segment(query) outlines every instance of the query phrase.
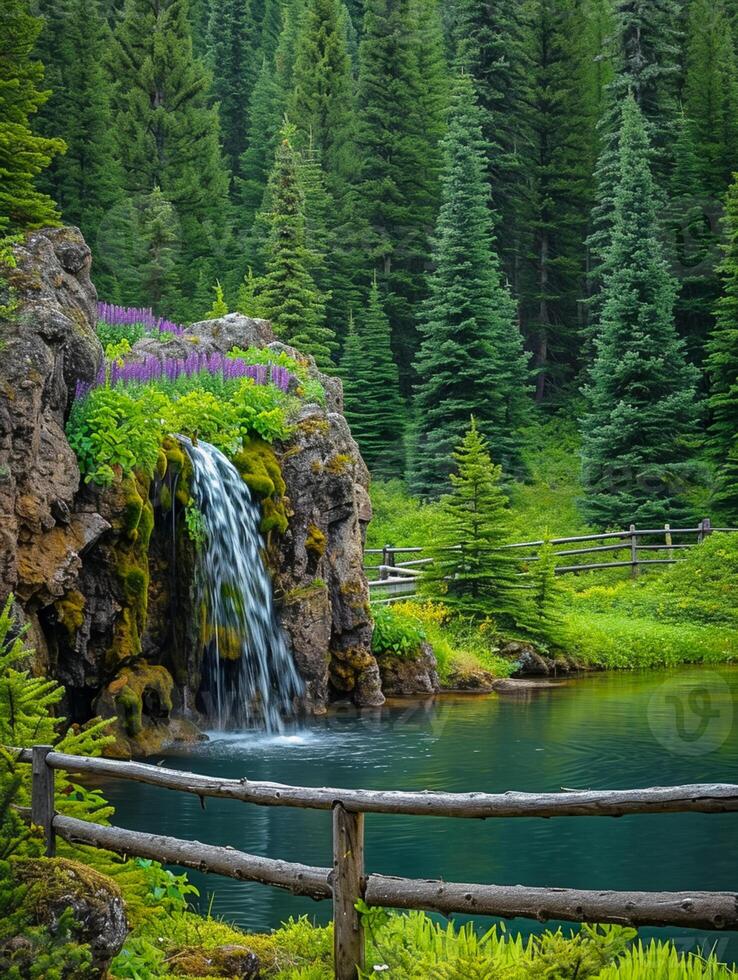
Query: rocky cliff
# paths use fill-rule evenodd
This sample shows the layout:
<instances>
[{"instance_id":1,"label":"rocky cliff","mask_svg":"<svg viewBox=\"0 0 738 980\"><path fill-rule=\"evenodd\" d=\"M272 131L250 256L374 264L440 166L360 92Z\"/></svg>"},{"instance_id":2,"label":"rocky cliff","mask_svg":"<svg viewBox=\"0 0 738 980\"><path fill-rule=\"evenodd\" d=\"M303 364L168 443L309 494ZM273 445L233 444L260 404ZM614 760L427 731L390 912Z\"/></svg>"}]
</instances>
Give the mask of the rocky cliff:
<instances>
[{"instance_id":1,"label":"rocky cliff","mask_svg":"<svg viewBox=\"0 0 738 980\"><path fill-rule=\"evenodd\" d=\"M107 489L81 484L78 464L63 432L77 382L95 378L103 355L94 330L97 297L90 279L91 253L76 228L32 232L16 251L16 267L5 271L0 326L0 597L14 593L38 654L36 667L57 677L67 687L70 718L80 722L97 711L118 717L120 752L153 750L168 740L193 735L187 719L198 721L197 698L202 658L192 603L192 546L177 529L177 499L165 506L162 485L176 488L181 456L175 443L166 452L167 461L157 479L119 478ZM311 359L302 359L326 390L326 406L304 405L289 441L274 447L284 483L282 506L287 528L269 535L267 553L282 621L306 685L305 710L322 711L332 699L349 697L362 706L383 702L377 664L370 651L371 623L363 564L363 530L371 516L367 471L343 416L341 381L320 375ZM234 345L268 347L302 356L277 342L267 322L232 315L195 325L166 345L166 357L229 351ZM134 348L134 356L164 356L161 347L144 338Z\"/></svg>"}]
</instances>

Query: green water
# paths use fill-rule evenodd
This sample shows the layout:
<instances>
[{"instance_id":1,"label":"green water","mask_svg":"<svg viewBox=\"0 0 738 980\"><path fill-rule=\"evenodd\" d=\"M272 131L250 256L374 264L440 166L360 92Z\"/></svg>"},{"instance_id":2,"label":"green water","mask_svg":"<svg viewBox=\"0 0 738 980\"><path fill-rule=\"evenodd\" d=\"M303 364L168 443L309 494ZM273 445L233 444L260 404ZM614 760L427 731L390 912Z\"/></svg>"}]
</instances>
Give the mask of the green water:
<instances>
[{"instance_id":1,"label":"green water","mask_svg":"<svg viewBox=\"0 0 738 980\"><path fill-rule=\"evenodd\" d=\"M202 747L166 757L166 765L213 775L307 785L461 791L554 791L560 788L625 788L714 781L738 782L738 668L708 668L680 672L604 675L575 680L521 697L445 697L432 702L406 703L360 713L345 709L277 739L250 733L218 735ZM678 890L700 889L735 890L738 885L738 815L684 814L611 818L514 819L481 821L374 815L366 816L367 870L390 874L461 881L611 889ZM111 782L105 787L121 826L236 847L245 851L315 865L330 866L330 813L261 807L209 799L205 811L197 798L131 783ZM190 873L201 891L204 908L214 892L213 912L252 930L272 928L289 916L306 913L325 923L330 916L330 904L293 897L276 889ZM724 959L738 959L738 935L651 930L647 934L675 936L683 949L695 949L707 940ZM513 927L526 931L541 928L518 919Z\"/></svg>"}]
</instances>

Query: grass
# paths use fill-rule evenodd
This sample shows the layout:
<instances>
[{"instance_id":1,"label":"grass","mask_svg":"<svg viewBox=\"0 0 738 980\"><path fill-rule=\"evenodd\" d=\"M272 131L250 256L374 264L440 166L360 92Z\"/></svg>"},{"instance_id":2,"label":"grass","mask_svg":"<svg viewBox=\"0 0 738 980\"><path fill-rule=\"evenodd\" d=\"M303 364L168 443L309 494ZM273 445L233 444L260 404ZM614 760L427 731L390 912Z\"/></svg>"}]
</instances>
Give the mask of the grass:
<instances>
[{"instance_id":1,"label":"grass","mask_svg":"<svg viewBox=\"0 0 738 980\"><path fill-rule=\"evenodd\" d=\"M365 917L366 965L362 978L384 974L398 980L491 980L532 980L543 977L613 980L727 980L737 975L713 957L707 959L691 954L681 955L671 943L639 943L634 929L584 926L572 931L550 931L526 940L498 925L481 935L472 925L438 924L423 912L396 914L373 908ZM261 959L261 976L278 980L331 980L333 927L315 927L305 918L291 920L270 934L247 934L211 918L203 918L186 911L138 930L126 946L129 956L116 959L112 973L113 977L132 977L136 969L149 980L176 975L194 980L200 975L187 972L187 966L206 968L208 976L225 975L212 971L220 946L246 946Z\"/></svg>"}]
</instances>

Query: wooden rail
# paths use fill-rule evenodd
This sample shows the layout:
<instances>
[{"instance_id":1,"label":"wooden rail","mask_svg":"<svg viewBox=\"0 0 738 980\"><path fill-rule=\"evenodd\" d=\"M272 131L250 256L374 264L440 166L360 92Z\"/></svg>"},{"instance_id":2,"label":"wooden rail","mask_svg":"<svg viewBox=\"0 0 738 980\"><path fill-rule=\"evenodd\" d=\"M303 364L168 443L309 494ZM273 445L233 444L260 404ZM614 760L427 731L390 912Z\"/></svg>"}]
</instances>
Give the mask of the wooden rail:
<instances>
[{"instance_id":1,"label":"wooden rail","mask_svg":"<svg viewBox=\"0 0 738 980\"><path fill-rule=\"evenodd\" d=\"M628 552L628 559L574 564L557 564L556 574L568 574L619 568L630 569L631 577L637 577L643 567L675 564L682 559L675 554L701 543L713 532L738 532L738 528L714 528L707 517L696 528L673 528L667 523L661 528L639 529L633 524L628 530L550 539L557 559L607 553ZM365 570L370 577L369 586L372 601L385 602L398 601L417 592L418 579L424 567L432 563L431 549L423 547L395 547L389 544L380 549L366 549ZM546 542L539 540L506 544L492 550L520 552L521 565L540 560L537 552ZM674 537L694 537L693 541L674 543ZM653 557L642 557L643 553L655 553ZM402 560L403 555L412 555L411 560ZM578 545L574 548L560 548L564 545Z\"/></svg>"},{"instance_id":2,"label":"wooden rail","mask_svg":"<svg viewBox=\"0 0 738 980\"><path fill-rule=\"evenodd\" d=\"M413 792L290 786L271 782L215 778L141 763L70 755L54 751L51 746L17 750L18 761L32 764L32 820L44 828L48 854L53 855L57 836L63 840L272 886L318 900L332 898L334 929L334 974L337 980L355 980L362 965L364 944L358 901L374 906L528 919L716 929L738 929L738 894L731 892L629 892L461 883L366 874L364 864L364 819L366 813L426 815L482 819L497 818L586 816L617 817L633 814L690 812L703 813L738 813L738 785L717 783L629 790L564 791L550 794ZM332 811L333 867L316 867L248 854L235 849L88 822L54 812L54 773L58 770L119 778L204 797L226 798L266 806L284 806Z\"/></svg>"}]
</instances>

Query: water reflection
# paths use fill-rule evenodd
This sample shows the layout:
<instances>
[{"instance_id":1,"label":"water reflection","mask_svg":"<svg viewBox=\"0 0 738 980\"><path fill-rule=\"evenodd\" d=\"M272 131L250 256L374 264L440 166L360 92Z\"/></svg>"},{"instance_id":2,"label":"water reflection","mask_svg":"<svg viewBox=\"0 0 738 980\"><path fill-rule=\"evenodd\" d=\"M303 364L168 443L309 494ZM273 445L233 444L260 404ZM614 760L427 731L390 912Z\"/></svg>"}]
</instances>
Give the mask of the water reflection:
<instances>
[{"instance_id":1,"label":"water reflection","mask_svg":"<svg viewBox=\"0 0 738 980\"><path fill-rule=\"evenodd\" d=\"M562 788L620 788L714 781L738 782L738 747L735 706L738 699L738 668L707 669L697 679L713 675L712 683L723 695L712 708L730 715L729 738L711 740L701 756L671 751L674 721L669 714L652 706L663 695L663 685L685 676L681 673L594 676L536 692L525 698L457 697L394 705L362 712L345 708L296 730L270 736L253 733L213 733L210 741L186 753L167 757L166 765L219 776L309 785L463 791L554 791ZM580 818L468 821L369 814L366 823L368 869L384 873L462 881L617 889L735 889L738 868L738 815L671 814L620 818ZM110 783L104 788L117 810L116 821L122 826L234 846L253 853L323 866L330 865L330 814L323 812L250 806L231 801L208 800L204 812L197 798L130 783ZM249 929L269 929L291 915L307 914L322 922L330 917L329 905L291 896L274 889L190 873L203 895L203 907L214 892L214 912ZM717 938L721 955L738 959L738 937L671 931L687 949ZM519 920L514 927L526 931L538 927Z\"/></svg>"}]
</instances>

